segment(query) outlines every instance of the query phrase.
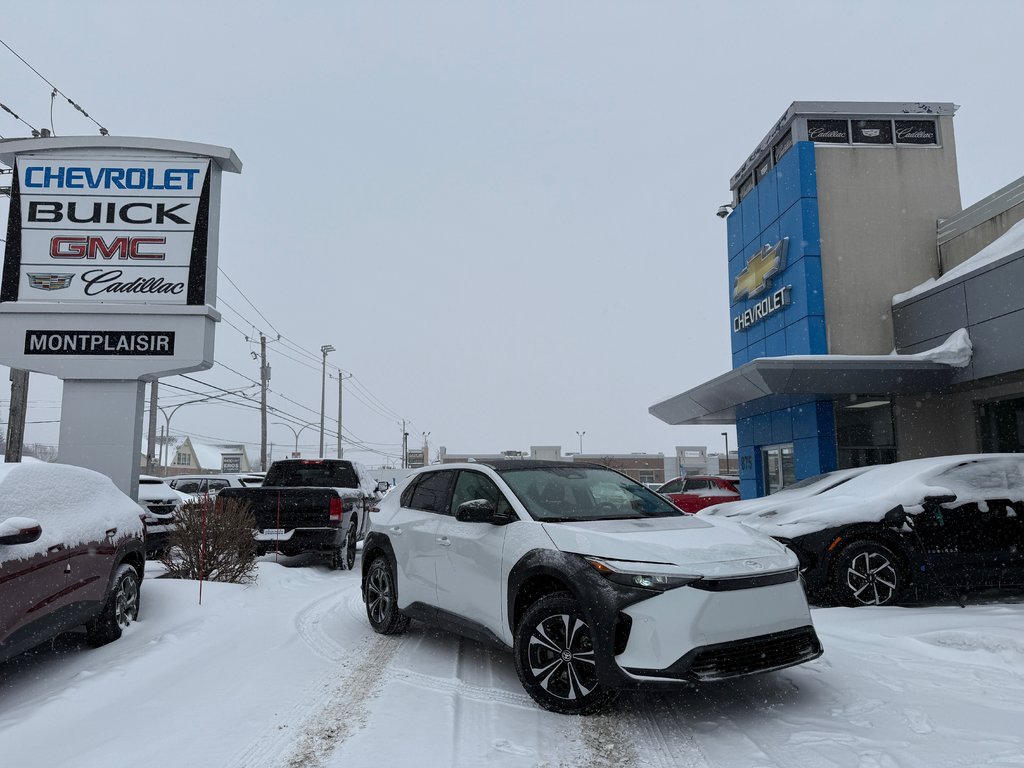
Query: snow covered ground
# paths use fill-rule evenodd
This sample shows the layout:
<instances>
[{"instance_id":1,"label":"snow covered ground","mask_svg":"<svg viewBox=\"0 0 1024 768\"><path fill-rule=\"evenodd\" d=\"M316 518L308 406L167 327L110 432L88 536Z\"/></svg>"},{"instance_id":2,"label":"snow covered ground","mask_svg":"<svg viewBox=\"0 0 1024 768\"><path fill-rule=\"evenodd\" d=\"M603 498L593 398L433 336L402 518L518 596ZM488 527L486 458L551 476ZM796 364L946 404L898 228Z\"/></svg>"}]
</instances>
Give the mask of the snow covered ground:
<instances>
[{"instance_id":1,"label":"snow covered ground","mask_svg":"<svg viewBox=\"0 0 1024 768\"><path fill-rule=\"evenodd\" d=\"M334 572L299 559L263 560L256 585L205 584L200 606L197 583L158 579L159 565L145 579L141 618L117 643L91 650L73 634L0 666L0 765L11 768L107 768L112 765L238 768L253 766L348 768L363 766L684 766L688 768L926 768L1024 765L1024 598L976 599L964 609L954 605L815 610L814 617L826 654L810 664L770 675L666 693L625 694L609 712L589 718L562 717L539 710L521 689L509 655L414 624L404 636L380 637L370 631L359 596L358 572Z\"/></svg>"}]
</instances>

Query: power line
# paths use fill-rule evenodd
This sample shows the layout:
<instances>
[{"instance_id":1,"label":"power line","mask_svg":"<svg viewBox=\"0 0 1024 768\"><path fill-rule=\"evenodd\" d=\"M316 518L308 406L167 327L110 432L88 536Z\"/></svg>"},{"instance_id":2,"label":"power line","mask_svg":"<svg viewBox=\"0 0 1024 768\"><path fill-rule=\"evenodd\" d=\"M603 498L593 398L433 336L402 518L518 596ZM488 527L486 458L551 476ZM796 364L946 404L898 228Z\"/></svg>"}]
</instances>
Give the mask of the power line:
<instances>
[{"instance_id":1,"label":"power line","mask_svg":"<svg viewBox=\"0 0 1024 768\"><path fill-rule=\"evenodd\" d=\"M28 126L34 135L38 136L39 132L37 129L22 118L4 103L0 102L0 108L14 117L14 118Z\"/></svg>"},{"instance_id":2,"label":"power line","mask_svg":"<svg viewBox=\"0 0 1024 768\"><path fill-rule=\"evenodd\" d=\"M53 89L51 95L51 110L54 95L58 93L65 98L70 105L95 124L99 129L99 133L105 136L109 134L108 130L100 124L93 118L78 104L64 93L55 85L44 76L19 54L15 51L4 41L0 38L0 43L21 61L41 79L45 82ZM51 112L51 128L52 126L52 110Z\"/></svg>"},{"instance_id":3,"label":"power line","mask_svg":"<svg viewBox=\"0 0 1024 768\"><path fill-rule=\"evenodd\" d=\"M276 328L273 325L253 303L248 298L245 294L222 268L218 266L218 270L238 292L242 297L270 327L274 332L276 334L280 335Z\"/></svg>"}]
</instances>

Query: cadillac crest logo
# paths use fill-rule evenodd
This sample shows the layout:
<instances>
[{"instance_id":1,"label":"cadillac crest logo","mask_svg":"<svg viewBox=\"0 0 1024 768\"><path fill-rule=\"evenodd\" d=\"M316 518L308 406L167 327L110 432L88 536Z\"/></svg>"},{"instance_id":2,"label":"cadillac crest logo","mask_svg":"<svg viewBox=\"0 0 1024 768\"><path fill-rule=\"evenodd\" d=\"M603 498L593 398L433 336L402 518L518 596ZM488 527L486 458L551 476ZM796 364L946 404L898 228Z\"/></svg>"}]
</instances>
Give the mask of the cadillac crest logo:
<instances>
[{"instance_id":1,"label":"cadillac crest logo","mask_svg":"<svg viewBox=\"0 0 1024 768\"><path fill-rule=\"evenodd\" d=\"M69 287L74 275L71 273L27 273L30 287L37 289L49 291L64 289Z\"/></svg>"}]
</instances>

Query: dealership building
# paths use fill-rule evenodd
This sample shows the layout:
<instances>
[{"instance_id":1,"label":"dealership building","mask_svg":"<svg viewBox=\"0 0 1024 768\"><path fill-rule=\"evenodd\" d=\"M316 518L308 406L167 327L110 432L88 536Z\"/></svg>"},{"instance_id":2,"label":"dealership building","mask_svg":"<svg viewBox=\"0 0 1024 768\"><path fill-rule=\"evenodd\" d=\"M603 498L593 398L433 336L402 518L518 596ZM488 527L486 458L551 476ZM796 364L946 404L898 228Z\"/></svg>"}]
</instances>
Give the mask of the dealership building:
<instances>
[{"instance_id":1,"label":"dealership building","mask_svg":"<svg viewBox=\"0 0 1024 768\"><path fill-rule=\"evenodd\" d=\"M719 212L727 215L728 303L733 369L707 382L682 382L691 388L650 407L651 414L670 424L736 424L742 490L744 497L764 496L798 480L831 470L948 453L1024 450L1024 223L1024 177L965 209L961 205L954 136L953 103L794 102L731 179L732 202Z\"/></svg>"}]
</instances>

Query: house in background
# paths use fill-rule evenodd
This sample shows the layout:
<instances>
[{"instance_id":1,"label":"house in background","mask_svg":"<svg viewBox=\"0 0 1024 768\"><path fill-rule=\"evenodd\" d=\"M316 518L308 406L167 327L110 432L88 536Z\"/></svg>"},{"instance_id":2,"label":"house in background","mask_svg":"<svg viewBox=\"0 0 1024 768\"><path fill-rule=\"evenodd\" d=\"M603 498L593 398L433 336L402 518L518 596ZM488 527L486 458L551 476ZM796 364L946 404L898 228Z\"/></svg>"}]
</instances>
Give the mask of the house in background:
<instances>
[{"instance_id":1,"label":"house in background","mask_svg":"<svg viewBox=\"0 0 1024 768\"><path fill-rule=\"evenodd\" d=\"M161 476L204 473L236 473L253 471L243 444L239 443L226 443L203 441L187 436L180 439L176 439L163 447L160 455L162 460L157 472ZM141 472L146 472L146 463L145 456L141 456Z\"/></svg>"}]
</instances>

